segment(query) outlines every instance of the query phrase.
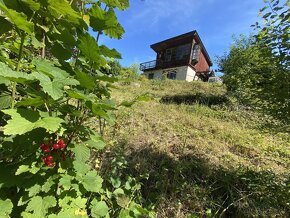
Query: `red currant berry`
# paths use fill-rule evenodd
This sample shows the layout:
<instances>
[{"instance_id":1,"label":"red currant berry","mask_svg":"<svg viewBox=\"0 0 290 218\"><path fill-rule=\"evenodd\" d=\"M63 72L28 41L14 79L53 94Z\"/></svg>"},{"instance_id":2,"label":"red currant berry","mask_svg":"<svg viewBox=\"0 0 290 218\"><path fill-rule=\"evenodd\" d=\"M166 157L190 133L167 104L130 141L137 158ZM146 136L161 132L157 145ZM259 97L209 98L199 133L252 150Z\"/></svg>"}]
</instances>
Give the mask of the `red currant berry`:
<instances>
[{"instance_id":1,"label":"red currant berry","mask_svg":"<svg viewBox=\"0 0 290 218\"><path fill-rule=\"evenodd\" d=\"M53 147L56 151L57 150L60 148L60 145L56 143L53 145Z\"/></svg>"},{"instance_id":2,"label":"red currant berry","mask_svg":"<svg viewBox=\"0 0 290 218\"><path fill-rule=\"evenodd\" d=\"M41 148L44 153L46 153L50 152L50 150L48 146L44 144L41 144Z\"/></svg>"},{"instance_id":3,"label":"red currant berry","mask_svg":"<svg viewBox=\"0 0 290 218\"><path fill-rule=\"evenodd\" d=\"M63 141L62 139L58 141L58 143L61 149L65 148L66 146L65 141L64 143L64 139Z\"/></svg>"},{"instance_id":4,"label":"red currant berry","mask_svg":"<svg viewBox=\"0 0 290 218\"><path fill-rule=\"evenodd\" d=\"M50 155L46 157L46 161L51 162L53 161L53 156Z\"/></svg>"},{"instance_id":5,"label":"red currant berry","mask_svg":"<svg viewBox=\"0 0 290 218\"><path fill-rule=\"evenodd\" d=\"M53 167L55 165L51 162L49 162L45 164L49 167Z\"/></svg>"}]
</instances>

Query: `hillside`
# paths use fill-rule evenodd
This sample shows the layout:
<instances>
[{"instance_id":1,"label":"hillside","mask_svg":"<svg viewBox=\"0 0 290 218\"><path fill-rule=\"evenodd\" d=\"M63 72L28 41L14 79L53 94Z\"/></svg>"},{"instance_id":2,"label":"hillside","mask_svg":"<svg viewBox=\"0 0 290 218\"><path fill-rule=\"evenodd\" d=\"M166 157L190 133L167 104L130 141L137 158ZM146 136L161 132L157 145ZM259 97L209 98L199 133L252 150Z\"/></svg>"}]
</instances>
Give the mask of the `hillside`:
<instances>
[{"instance_id":1,"label":"hillside","mask_svg":"<svg viewBox=\"0 0 290 218\"><path fill-rule=\"evenodd\" d=\"M271 216L286 217L290 211L289 172L290 162L289 135L286 128L275 122L254 112L249 108L239 106L234 99L225 95L225 88L220 85L200 82L160 81L146 81L136 84L119 84L113 91L113 97L119 103L125 100L131 100L141 95L150 96L151 100L137 102L130 108L122 107L116 114L116 124L107 129L105 138L111 146L111 150L117 150L123 154L129 166L125 171L132 175L141 183L140 198L144 207L156 212L157 217L198 217L205 216L210 217L219 216L234 217Z\"/></svg>"}]
</instances>

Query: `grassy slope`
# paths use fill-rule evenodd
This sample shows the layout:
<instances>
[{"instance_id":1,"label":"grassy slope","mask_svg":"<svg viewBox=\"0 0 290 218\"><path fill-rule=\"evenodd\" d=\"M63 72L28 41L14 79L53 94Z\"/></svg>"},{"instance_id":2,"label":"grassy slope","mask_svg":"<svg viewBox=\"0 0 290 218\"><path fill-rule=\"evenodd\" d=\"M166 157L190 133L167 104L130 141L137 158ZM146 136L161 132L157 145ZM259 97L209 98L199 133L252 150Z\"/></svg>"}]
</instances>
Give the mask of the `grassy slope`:
<instances>
[{"instance_id":1,"label":"grassy slope","mask_svg":"<svg viewBox=\"0 0 290 218\"><path fill-rule=\"evenodd\" d=\"M269 127L269 123L266 118L261 118L255 113L238 108L233 101L228 101L223 96L225 92L224 88L218 85L199 82L192 83L175 81L146 81L141 83L141 87L134 85L121 85L113 92L113 96L118 102L131 99L142 94L148 93L155 98L147 102L138 102L131 108L124 108L117 112L117 123L107 134L108 138L114 137L117 141L116 146L123 146L126 157L131 167L131 171L137 178L141 175L148 175L148 180L143 180L142 195L145 200L144 204L154 209L160 217L186 217L190 215L203 216L213 216L221 214L225 216L248 216L253 215L272 216L276 215L283 217L290 212L289 203L290 196L288 191L290 158L289 137L286 132L280 132L274 127Z\"/></svg>"}]
</instances>

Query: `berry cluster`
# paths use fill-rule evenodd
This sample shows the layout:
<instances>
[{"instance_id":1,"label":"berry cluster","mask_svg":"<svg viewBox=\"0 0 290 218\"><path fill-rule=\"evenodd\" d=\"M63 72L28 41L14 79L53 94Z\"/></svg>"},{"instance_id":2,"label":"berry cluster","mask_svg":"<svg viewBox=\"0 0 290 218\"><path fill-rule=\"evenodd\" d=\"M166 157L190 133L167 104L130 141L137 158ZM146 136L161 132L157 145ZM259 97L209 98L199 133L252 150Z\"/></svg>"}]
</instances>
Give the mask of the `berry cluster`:
<instances>
[{"instance_id":1,"label":"berry cluster","mask_svg":"<svg viewBox=\"0 0 290 218\"><path fill-rule=\"evenodd\" d=\"M56 142L54 142L51 140L46 144L42 143L40 146L41 150L46 154L49 154L43 158L43 161L45 165L49 167L53 167L54 165L53 160L54 162L54 157L50 154L54 153L57 154L57 152L66 148L66 145L63 139L61 139ZM61 159L64 160L65 160L65 155L63 154L61 154ZM57 156L59 156L58 154Z\"/></svg>"}]
</instances>

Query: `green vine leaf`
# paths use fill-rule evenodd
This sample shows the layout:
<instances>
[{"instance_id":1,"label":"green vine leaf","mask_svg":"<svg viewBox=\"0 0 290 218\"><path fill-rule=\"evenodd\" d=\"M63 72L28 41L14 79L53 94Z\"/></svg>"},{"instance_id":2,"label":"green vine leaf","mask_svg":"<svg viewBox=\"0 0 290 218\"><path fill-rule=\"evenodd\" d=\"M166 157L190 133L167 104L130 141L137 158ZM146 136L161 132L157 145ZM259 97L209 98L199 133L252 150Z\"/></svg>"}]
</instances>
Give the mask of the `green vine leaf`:
<instances>
[{"instance_id":1,"label":"green vine leaf","mask_svg":"<svg viewBox=\"0 0 290 218\"><path fill-rule=\"evenodd\" d=\"M88 34L85 34L85 35L79 38L79 48L82 54L89 60L93 62L97 61L100 57L99 48L94 38Z\"/></svg>"},{"instance_id":2,"label":"green vine leaf","mask_svg":"<svg viewBox=\"0 0 290 218\"><path fill-rule=\"evenodd\" d=\"M26 73L20 72L15 71L10 68L5 64L1 62L0 63L0 78L1 76L12 81L13 81L21 83L25 83L23 82L34 80L34 77L31 75Z\"/></svg>"},{"instance_id":3,"label":"green vine leaf","mask_svg":"<svg viewBox=\"0 0 290 218\"><path fill-rule=\"evenodd\" d=\"M33 23L28 21L27 18L27 17L24 13L20 13L14 10L10 9L6 7L3 2L0 2L0 8L5 14L11 22L15 24L19 29L24 31L25 32L30 35L33 35L34 27Z\"/></svg>"},{"instance_id":4,"label":"green vine leaf","mask_svg":"<svg viewBox=\"0 0 290 218\"><path fill-rule=\"evenodd\" d=\"M83 162L87 161L89 159L90 155L90 149L84 145L82 144L80 145L74 145L76 146L71 148L71 149L75 154L76 161L77 160Z\"/></svg>"},{"instance_id":5,"label":"green vine leaf","mask_svg":"<svg viewBox=\"0 0 290 218\"><path fill-rule=\"evenodd\" d=\"M4 134L7 135L21 135L27 132L29 132L37 128L43 128L51 132L56 132L64 121L60 118L56 117L49 117L41 118L39 114L39 112L20 108L16 109L12 109L2 110L2 112L11 116L11 118L4 127Z\"/></svg>"},{"instance_id":6,"label":"green vine leaf","mask_svg":"<svg viewBox=\"0 0 290 218\"><path fill-rule=\"evenodd\" d=\"M80 86L84 87L82 88L88 88L86 89L92 90L95 86L95 81L96 79L92 76L84 72L78 71L78 70L75 72L79 82L80 82Z\"/></svg>"},{"instance_id":7,"label":"green vine leaf","mask_svg":"<svg viewBox=\"0 0 290 218\"><path fill-rule=\"evenodd\" d=\"M11 217L9 216L12 211L13 205L10 199L2 200L0 198L0 209L1 207L0 213L0 217L6 218Z\"/></svg>"},{"instance_id":8,"label":"green vine leaf","mask_svg":"<svg viewBox=\"0 0 290 218\"><path fill-rule=\"evenodd\" d=\"M96 193L100 192L102 188L102 184L103 180L100 176L97 175L95 171L89 171L83 178L83 179L82 183L85 189L90 192L96 192Z\"/></svg>"},{"instance_id":9,"label":"green vine leaf","mask_svg":"<svg viewBox=\"0 0 290 218\"><path fill-rule=\"evenodd\" d=\"M21 2L23 2L28 5L30 9L34 11L38 11L40 8L40 4L32 0L21 0Z\"/></svg>"},{"instance_id":10,"label":"green vine leaf","mask_svg":"<svg viewBox=\"0 0 290 218\"><path fill-rule=\"evenodd\" d=\"M32 215L35 217L46 217L46 215L48 211L48 209L55 206L56 205L56 201L55 197L51 196L47 196L43 198L39 196L36 196L32 198L28 204L26 210L26 212L32 212L31 216Z\"/></svg>"},{"instance_id":11,"label":"green vine leaf","mask_svg":"<svg viewBox=\"0 0 290 218\"><path fill-rule=\"evenodd\" d=\"M79 14L74 10L73 9L67 0L48 0L48 5L49 3L48 9L53 16L57 19L60 19L61 16L66 16L72 22L76 24L79 24L81 18Z\"/></svg>"},{"instance_id":12,"label":"green vine leaf","mask_svg":"<svg viewBox=\"0 0 290 218\"><path fill-rule=\"evenodd\" d=\"M95 218L104 217L108 214L109 210L108 206L107 206L106 202L102 201L97 201L95 198L91 203L92 216Z\"/></svg>"}]
</instances>

